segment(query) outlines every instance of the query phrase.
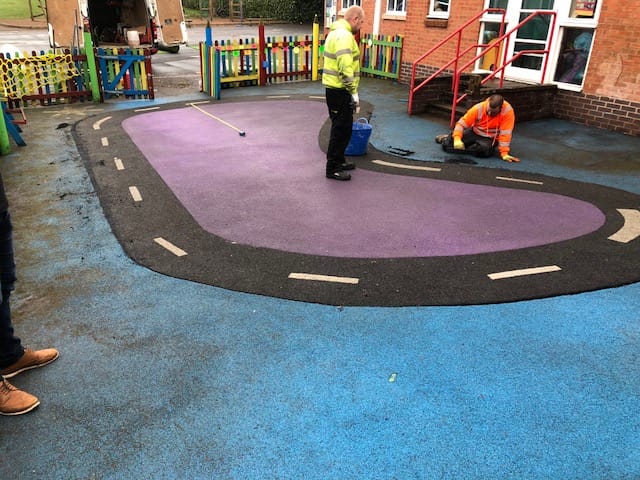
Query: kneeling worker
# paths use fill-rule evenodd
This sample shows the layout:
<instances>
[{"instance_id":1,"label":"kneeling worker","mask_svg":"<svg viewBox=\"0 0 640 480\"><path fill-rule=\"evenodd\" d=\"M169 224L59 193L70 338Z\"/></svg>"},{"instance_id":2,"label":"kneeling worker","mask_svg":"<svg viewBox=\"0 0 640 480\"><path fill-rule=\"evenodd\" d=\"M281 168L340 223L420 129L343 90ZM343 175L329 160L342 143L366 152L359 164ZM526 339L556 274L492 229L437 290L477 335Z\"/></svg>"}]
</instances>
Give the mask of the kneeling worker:
<instances>
[{"instance_id":1,"label":"kneeling worker","mask_svg":"<svg viewBox=\"0 0 640 480\"><path fill-rule=\"evenodd\" d=\"M494 94L484 101L477 104L470 108L456 124L452 134L444 134L436 136L435 141L442 144L442 149L450 153L459 153L464 151L473 154L478 157L489 157L495 154L496 147L502 160L509 162L520 162L519 158L510 155L510 144L515 121L515 114L511 105L499 94Z\"/></svg>"}]
</instances>

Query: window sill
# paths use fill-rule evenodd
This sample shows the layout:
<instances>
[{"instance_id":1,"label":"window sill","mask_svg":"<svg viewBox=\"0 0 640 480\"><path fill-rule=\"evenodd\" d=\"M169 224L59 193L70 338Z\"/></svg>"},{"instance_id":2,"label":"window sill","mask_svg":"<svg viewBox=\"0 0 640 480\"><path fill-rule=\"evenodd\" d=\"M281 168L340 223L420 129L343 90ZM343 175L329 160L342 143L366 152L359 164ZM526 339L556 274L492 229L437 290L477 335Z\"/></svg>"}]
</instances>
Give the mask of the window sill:
<instances>
[{"instance_id":1,"label":"window sill","mask_svg":"<svg viewBox=\"0 0 640 480\"><path fill-rule=\"evenodd\" d=\"M424 23L425 27L436 28L447 28L448 26L448 19L438 18L429 17L425 17L425 19Z\"/></svg>"},{"instance_id":2,"label":"window sill","mask_svg":"<svg viewBox=\"0 0 640 480\"><path fill-rule=\"evenodd\" d=\"M383 20L400 21L406 21L406 13L384 13L382 17Z\"/></svg>"}]
</instances>

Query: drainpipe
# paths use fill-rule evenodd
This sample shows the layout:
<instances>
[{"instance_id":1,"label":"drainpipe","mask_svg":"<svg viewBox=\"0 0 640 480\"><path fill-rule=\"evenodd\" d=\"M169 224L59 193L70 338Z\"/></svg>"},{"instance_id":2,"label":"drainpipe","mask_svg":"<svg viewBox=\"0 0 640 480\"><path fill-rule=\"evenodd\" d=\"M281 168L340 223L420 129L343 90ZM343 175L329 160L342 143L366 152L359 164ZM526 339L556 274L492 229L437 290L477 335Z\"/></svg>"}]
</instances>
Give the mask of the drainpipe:
<instances>
[{"instance_id":1,"label":"drainpipe","mask_svg":"<svg viewBox=\"0 0 640 480\"><path fill-rule=\"evenodd\" d=\"M382 12L381 14L382 8L382 0L375 0L374 12L373 25L373 29L372 34L374 35L378 35L380 30L380 23Z\"/></svg>"}]
</instances>

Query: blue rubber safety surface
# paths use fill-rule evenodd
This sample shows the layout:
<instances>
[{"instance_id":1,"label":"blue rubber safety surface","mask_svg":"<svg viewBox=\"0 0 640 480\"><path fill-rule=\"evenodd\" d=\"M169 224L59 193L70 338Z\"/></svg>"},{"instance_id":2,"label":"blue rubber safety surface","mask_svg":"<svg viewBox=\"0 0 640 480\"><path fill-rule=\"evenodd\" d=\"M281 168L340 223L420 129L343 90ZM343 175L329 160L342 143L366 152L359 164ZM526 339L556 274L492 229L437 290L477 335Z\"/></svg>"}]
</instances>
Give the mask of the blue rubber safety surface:
<instances>
[{"instance_id":1,"label":"blue rubber safety surface","mask_svg":"<svg viewBox=\"0 0 640 480\"><path fill-rule=\"evenodd\" d=\"M465 307L346 307L321 305L237 292L165 276L138 265L127 257L111 230L68 128L55 131L56 125L115 109L148 107L154 102L56 107L30 111L26 145L0 160L14 220L19 280L12 304L17 334L31 347L57 346L62 354L52 365L14 377L12 383L40 397L41 407L26 416L0 418L0 478L309 479L628 479L640 477L639 284L530 301ZM489 159L487 166L538 173L640 193L639 140L553 120L517 125L513 148L523 162L513 166ZM448 161L451 157L438 151L432 137L446 129L445 121L406 116L400 86L373 80L363 82L360 96L376 104L372 142L380 151L392 146ZM321 92L319 84L265 87L269 93L282 95L303 90ZM265 95L249 88L228 95Z\"/></svg>"}]
</instances>

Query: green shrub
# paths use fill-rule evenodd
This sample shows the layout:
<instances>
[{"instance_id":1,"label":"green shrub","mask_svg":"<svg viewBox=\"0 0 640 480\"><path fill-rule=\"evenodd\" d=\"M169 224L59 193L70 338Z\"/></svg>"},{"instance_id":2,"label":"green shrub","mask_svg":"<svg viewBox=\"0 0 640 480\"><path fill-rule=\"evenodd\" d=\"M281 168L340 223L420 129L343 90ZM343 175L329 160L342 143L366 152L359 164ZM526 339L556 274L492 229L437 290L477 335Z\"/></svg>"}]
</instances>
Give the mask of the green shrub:
<instances>
[{"instance_id":1,"label":"green shrub","mask_svg":"<svg viewBox=\"0 0 640 480\"><path fill-rule=\"evenodd\" d=\"M295 0L291 1L275 0L243 0L243 16L246 18L254 18L273 19L293 23L309 23L313 21L316 13L321 20L324 9L324 0Z\"/></svg>"}]
</instances>

